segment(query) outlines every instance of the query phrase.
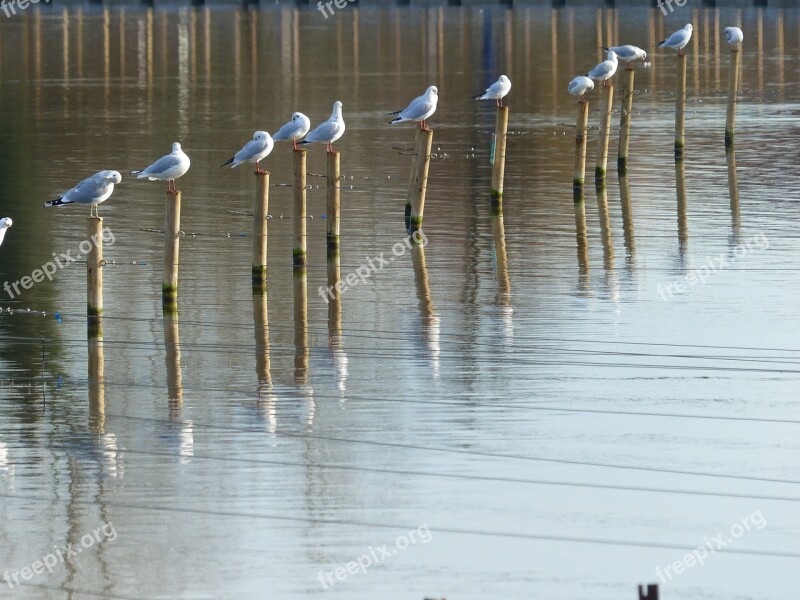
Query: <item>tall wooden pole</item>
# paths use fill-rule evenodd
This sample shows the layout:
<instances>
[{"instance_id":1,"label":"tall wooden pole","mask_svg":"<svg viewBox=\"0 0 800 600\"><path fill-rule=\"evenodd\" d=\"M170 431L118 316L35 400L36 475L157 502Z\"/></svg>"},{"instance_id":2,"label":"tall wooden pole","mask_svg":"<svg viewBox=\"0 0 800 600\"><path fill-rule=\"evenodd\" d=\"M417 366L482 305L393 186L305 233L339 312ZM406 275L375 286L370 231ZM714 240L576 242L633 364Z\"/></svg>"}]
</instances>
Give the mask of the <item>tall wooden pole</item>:
<instances>
[{"instance_id":1,"label":"tall wooden pole","mask_svg":"<svg viewBox=\"0 0 800 600\"><path fill-rule=\"evenodd\" d=\"M180 223L181 215L181 191L168 191L166 197L166 208L164 234L165 238L164 265L164 273L162 291L162 299L165 309L171 311L177 309L179 262Z\"/></svg>"},{"instance_id":2,"label":"tall wooden pole","mask_svg":"<svg viewBox=\"0 0 800 600\"><path fill-rule=\"evenodd\" d=\"M620 133L617 165L619 174L625 174L627 171L627 167L629 155L629 148L630 132L634 91L634 71L632 67L628 66L625 71L625 77L623 83L623 90L622 94L623 98L620 120Z\"/></svg>"},{"instance_id":3,"label":"tall wooden pole","mask_svg":"<svg viewBox=\"0 0 800 600\"><path fill-rule=\"evenodd\" d=\"M611 128L612 107L614 91L613 84L605 86L606 93L603 98L601 106L601 126L600 135L598 141L598 147L595 174L595 182L602 183L606 179L608 151Z\"/></svg>"},{"instance_id":4,"label":"tall wooden pole","mask_svg":"<svg viewBox=\"0 0 800 600\"><path fill-rule=\"evenodd\" d=\"M508 112L508 106L502 106L497 108L495 135L495 149L493 170L492 177L492 185L491 196L493 205L502 203L503 196L504 176L507 140Z\"/></svg>"},{"instance_id":5,"label":"tall wooden pole","mask_svg":"<svg viewBox=\"0 0 800 600\"><path fill-rule=\"evenodd\" d=\"M409 189L407 208L409 216L407 220L407 228L409 233L414 233L422 228L425 201L433 137L433 130L425 131L418 128L415 143L416 158L413 164Z\"/></svg>"},{"instance_id":6,"label":"tall wooden pole","mask_svg":"<svg viewBox=\"0 0 800 600\"><path fill-rule=\"evenodd\" d=\"M87 256L87 307L88 327L91 337L102 336L103 296L103 240L102 235L103 219L92 215L87 220L87 238L91 243L91 248Z\"/></svg>"},{"instance_id":7,"label":"tall wooden pole","mask_svg":"<svg viewBox=\"0 0 800 600\"><path fill-rule=\"evenodd\" d=\"M306 252L307 248L306 235L306 160L307 150L297 148L294 152L294 179L293 188L294 192L293 215L294 238L293 255L293 266L305 268L307 261Z\"/></svg>"},{"instance_id":8,"label":"tall wooden pole","mask_svg":"<svg viewBox=\"0 0 800 600\"><path fill-rule=\"evenodd\" d=\"M585 100L580 100L578 104L578 111L576 135L576 144L575 165L573 181L573 186L578 189L584 185L587 148L589 103Z\"/></svg>"},{"instance_id":9,"label":"tall wooden pole","mask_svg":"<svg viewBox=\"0 0 800 600\"><path fill-rule=\"evenodd\" d=\"M341 186L340 163L340 153L336 151L327 153L327 248L330 250L338 250L339 246L340 226L340 190Z\"/></svg>"},{"instance_id":10,"label":"tall wooden pole","mask_svg":"<svg viewBox=\"0 0 800 600\"><path fill-rule=\"evenodd\" d=\"M252 281L254 288L265 288L267 277L267 250L268 234L267 223L269 196L269 188L270 172L256 172L256 193L254 207L253 240Z\"/></svg>"},{"instance_id":11,"label":"tall wooden pole","mask_svg":"<svg viewBox=\"0 0 800 600\"><path fill-rule=\"evenodd\" d=\"M730 56L730 63L728 85L727 110L725 137L725 145L726 149L733 148L734 142L736 108L737 98L739 73L740 51L740 45L735 45L731 47Z\"/></svg>"},{"instance_id":12,"label":"tall wooden pole","mask_svg":"<svg viewBox=\"0 0 800 600\"><path fill-rule=\"evenodd\" d=\"M686 54L677 54L677 76L675 123L675 145L674 149L675 157L679 158L683 156L685 143L684 135L685 125L686 84Z\"/></svg>"}]
</instances>

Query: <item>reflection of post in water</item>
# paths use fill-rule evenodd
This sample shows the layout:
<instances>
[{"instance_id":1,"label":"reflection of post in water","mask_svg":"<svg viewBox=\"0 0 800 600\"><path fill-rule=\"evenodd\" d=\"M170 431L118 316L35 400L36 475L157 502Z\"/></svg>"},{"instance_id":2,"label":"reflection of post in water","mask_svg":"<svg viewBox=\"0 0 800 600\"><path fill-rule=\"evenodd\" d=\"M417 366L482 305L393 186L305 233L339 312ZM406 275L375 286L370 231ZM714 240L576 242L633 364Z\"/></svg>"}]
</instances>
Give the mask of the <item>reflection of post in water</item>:
<instances>
[{"instance_id":1,"label":"reflection of post in water","mask_svg":"<svg viewBox=\"0 0 800 600\"><path fill-rule=\"evenodd\" d=\"M620 175L619 180L621 205L623 221L623 229L628 266L633 266L633 262L635 251L635 235L631 201L630 184L628 177Z\"/></svg>"},{"instance_id":2,"label":"reflection of post in water","mask_svg":"<svg viewBox=\"0 0 800 600\"><path fill-rule=\"evenodd\" d=\"M732 147L727 153L728 182L729 188L732 225L734 235L738 236L741 224L740 219L739 191L736 167L735 152Z\"/></svg>"},{"instance_id":3,"label":"reflection of post in water","mask_svg":"<svg viewBox=\"0 0 800 600\"><path fill-rule=\"evenodd\" d=\"M88 341L88 387L89 409L89 429L96 433L104 433L105 425L105 400L104 377L104 356L103 337L99 336Z\"/></svg>"},{"instance_id":4,"label":"reflection of post in water","mask_svg":"<svg viewBox=\"0 0 800 600\"><path fill-rule=\"evenodd\" d=\"M492 226L497 274L497 287L496 304L499 306L509 306L511 302L511 288L508 268L503 216L501 211L500 214L492 217Z\"/></svg>"},{"instance_id":5,"label":"reflection of post in water","mask_svg":"<svg viewBox=\"0 0 800 600\"><path fill-rule=\"evenodd\" d=\"M340 391L344 391L347 377L347 357L344 351L342 337L342 320L340 258L338 250L329 250L327 257L327 281L329 293L326 297L328 301L328 344L336 370L337 386Z\"/></svg>"},{"instance_id":6,"label":"reflection of post in water","mask_svg":"<svg viewBox=\"0 0 800 600\"><path fill-rule=\"evenodd\" d=\"M308 334L307 291L307 271L303 268L294 268L293 279L294 313L295 379L296 384L308 384L309 357Z\"/></svg>"},{"instance_id":7,"label":"reflection of post in water","mask_svg":"<svg viewBox=\"0 0 800 600\"><path fill-rule=\"evenodd\" d=\"M685 165L683 160L680 159L675 161L676 177L676 189L677 197L678 219L679 252L682 256L686 254L688 242L687 198L685 184Z\"/></svg>"},{"instance_id":8,"label":"reflection of post in water","mask_svg":"<svg viewBox=\"0 0 800 600\"><path fill-rule=\"evenodd\" d=\"M587 227L585 209L585 201L583 188L576 188L573 193L576 231L577 251L579 270L579 280L581 287L588 284L589 278L589 263L588 248Z\"/></svg>"},{"instance_id":9,"label":"reflection of post in water","mask_svg":"<svg viewBox=\"0 0 800 600\"><path fill-rule=\"evenodd\" d=\"M422 332L433 363L434 378L439 376L439 356L440 352L439 341L440 336L439 325L439 320L435 313L435 310L431 295L425 256L424 244L416 243L411 246L411 254L415 277L415 282L422 320Z\"/></svg>"},{"instance_id":10,"label":"reflection of post in water","mask_svg":"<svg viewBox=\"0 0 800 600\"><path fill-rule=\"evenodd\" d=\"M255 338L256 360L256 368L259 386L259 392L263 389L271 389L270 354L269 324L268 311L268 297L266 291L253 293L253 311Z\"/></svg>"},{"instance_id":11,"label":"reflection of post in water","mask_svg":"<svg viewBox=\"0 0 800 600\"><path fill-rule=\"evenodd\" d=\"M179 322L177 314L173 315L165 315L163 320L164 332L166 365L170 418L176 420L180 418L183 404L183 398Z\"/></svg>"},{"instance_id":12,"label":"reflection of post in water","mask_svg":"<svg viewBox=\"0 0 800 600\"><path fill-rule=\"evenodd\" d=\"M599 220L604 258L604 268L607 270L613 270L614 266L614 252L612 235L610 217L608 206L606 185L598 185L596 188Z\"/></svg>"}]
</instances>

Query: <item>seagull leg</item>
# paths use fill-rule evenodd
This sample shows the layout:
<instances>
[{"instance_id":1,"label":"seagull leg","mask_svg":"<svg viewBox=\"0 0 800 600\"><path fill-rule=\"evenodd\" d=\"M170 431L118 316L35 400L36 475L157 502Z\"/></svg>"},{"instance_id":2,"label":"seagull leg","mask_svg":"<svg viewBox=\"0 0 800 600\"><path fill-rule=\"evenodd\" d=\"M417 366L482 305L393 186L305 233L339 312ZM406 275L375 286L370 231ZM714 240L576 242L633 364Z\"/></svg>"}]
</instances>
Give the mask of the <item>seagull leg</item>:
<instances>
[{"instance_id":1,"label":"seagull leg","mask_svg":"<svg viewBox=\"0 0 800 600\"><path fill-rule=\"evenodd\" d=\"M293 145L293 150L298 150L297 142L294 138L292 141Z\"/></svg>"}]
</instances>

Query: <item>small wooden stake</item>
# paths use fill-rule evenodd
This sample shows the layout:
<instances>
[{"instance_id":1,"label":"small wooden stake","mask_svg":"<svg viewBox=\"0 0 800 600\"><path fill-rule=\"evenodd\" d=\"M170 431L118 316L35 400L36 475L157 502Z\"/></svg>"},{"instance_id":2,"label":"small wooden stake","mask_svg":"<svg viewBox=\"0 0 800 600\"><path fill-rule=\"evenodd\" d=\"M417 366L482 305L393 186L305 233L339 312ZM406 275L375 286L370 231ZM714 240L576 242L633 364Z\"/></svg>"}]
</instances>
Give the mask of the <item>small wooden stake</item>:
<instances>
[{"instance_id":1,"label":"small wooden stake","mask_svg":"<svg viewBox=\"0 0 800 600\"><path fill-rule=\"evenodd\" d=\"M409 189L409 195L407 205L407 229L410 234L422 228L423 217L433 137L433 131L424 131L418 128L415 143L415 151L416 157L413 163Z\"/></svg>"},{"instance_id":2,"label":"small wooden stake","mask_svg":"<svg viewBox=\"0 0 800 600\"><path fill-rule=\"evenodd\" d=\"M654 584L649 584L645 592L644 586L640 585L638 587L638 592L639 600L659 600L659 592L658 585Z\"/></svg>"},{"instance_id":3,"label":"small wooden stake","mask_svg":"<svg viewBox=\"0 0 800 600\"><path fill-rule=\"evenodd\" d=\"M495 138L495 146L492 179L492 188L491 193L492 205L501 204L503 197L504 175L506 153L508 117L508 106L497 107Z\"/></svg>"},{"instance_id":4,"label":"small wooden stake","mask_svg":"<svg viewBox=\"0 0 800 600\"><path fill-rule=\"evenodd\" d=\"M305 267L307 263L306 226L306 157L307 151L303 149L294 150L294 198L293 211L294 231L293 264L296 267Z\"/></svg>"},{"instance_id":5,"label":"small wooden stake","mask_svg":"<svg viewBox=\"0 0 800 600\"><path fill-rule=\"evenodd\" d=\"M162 301L167 309L172 310L176 309L178 294L179 254L181 207L181 191L172 192L168 191L166 197L166 208L164 234L165 238L164 265L164 273L162 291Z\"/></svg>"},{"instance_id":6,"label":"small wooden stake","mask_svg":"<svg viewBox=\"0 0 800 600\"><path fill-rule=\"evenodd\" d=\"M573 186L578 189L584 185L587 148L589 103L585 99L578 102L578 113L576 135L576 146L575 165L573 181Z\"/></svg>"},{"instance_id":7,"label":"small wooden stake","mask_svg":"<svg viewBox=\"0 0 800 600\"><path fill-rule=\"evenodd\" d=\"M732 148L734 144L735 118L738 88L740 53L740 45L735 45L731 47L728 86L727 111L725 137L725 145L726 149Z\"/></svg>"},{"instance_id":8,"label":"small wooden stake","mask_svg":"<svg viewBox=\"0 0 800 600\"><path fill-rule=\"evenodd\" d=\"M256 172L256 192L254 208L253 239L252 282L254 287L262 288L266 287L267 273L267 250L268 234L267 221L269 197L269 190L270 172Z\"/></svg>"},{"instance_id":9,"label":"small wooden stake","mask_svg":"<svg viewBox=\"0 0 800 600\"><path fill-rule=\"evenodd\" d=\"M618 174L624 174L627 172L627 167L629 152L630 129L632 114L632 107L634 92L634 71L632 67L627 67L625 71L625 78L623 84L623 97L620 121L620 131L618 155Z\"/></svg>"},{"instance_id":10,"label":"small wooden stake","mask_svg":"<svg viewBox=\"0 0 800 600\"><path fill-rule=\"evenodd\" d=\"M613 85L609 85L605 87L606 92L601 105L601 124L600 135L598 141L598 147L595 174L595 182L602 182L606 179L608 151L611 128L612 107L614 91Z\"/></svg>"},{"instance_id":11,"label":"small wooden stake","mask_svg":"<svg viewBox=\"0 0 800 600\"><path fill-rule=\"evenodd\" d=\"M87 307L88 327L91 337L101 336L103 327L102 323L103 309L103 239L102 235L103 219L92 216L87 219L87 238L91 243L91 249L87 257Z\"/></svg>"},{"instance_id":12,"label":"small wooden stake","mask_svg":"<svg viewBox=\"0 0 800 600\"><path fill-rule=\"evenodd\" d=\"M336 151L327 153L327 246L329 250L333 249L338 250L339 246L340 226L340 189L341 185L340 164L340 153Z\"/></svg>"},{"instance_id":13,"label":"small wooden stake","mask_svg":"<svg viewBox=\"0 0 800 600\"><path fill-rule=\"evenodd\" d=\"M675 146L674 151L676 159L683 156L685 142L684 138L685 124L686 84L686 54L679 54L677 57L677 81L676 100L675 123Z\"/></svg>"}]
</instances>

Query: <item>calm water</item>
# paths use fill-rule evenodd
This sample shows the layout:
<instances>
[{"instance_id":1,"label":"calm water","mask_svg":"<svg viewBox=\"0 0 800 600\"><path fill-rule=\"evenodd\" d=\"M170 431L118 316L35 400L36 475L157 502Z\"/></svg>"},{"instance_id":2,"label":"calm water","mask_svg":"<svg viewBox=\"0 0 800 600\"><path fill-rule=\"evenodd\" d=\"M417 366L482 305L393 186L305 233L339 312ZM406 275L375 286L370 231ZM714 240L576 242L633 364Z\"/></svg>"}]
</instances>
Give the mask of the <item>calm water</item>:
<instances>
[{"instance_id":1,"label":"calm water","mask_svg":"<svg viewBox=\"0 0 800 600\"><path fill-rule=\"evenodd\" d=\"M105 339L86 342L84 266L74 264L12 301L2 291L0 334L0 571L17 572L71 543L82 552L12 589L0 581L0 598L409 598L635 598L637 583L660 582L657 572L720 533L730 544L662 585L662 599L796 599L798 592L800 469L797 320L800 123L799 12L680 9L664 20L659 11L407 9L349 8L325 21L317 11L31 11L0 22L0 215L15 219L0 252L0 281L15 281L85 239L85 208L42 210L40 204L98 169L141 169L180 139L194 163L184 179L179 317L163 318L160 301L164 185L126 179L100 211L116 242L105 247ZM349 127L342 141L342 277L404 239L403 214L414 128L386 126L386 116L433 83L441 90L424 227L428 245L405 253L329 307L317 292L329 283L325 252L325 179L309 177L308 279L292 276L291 152L280 144L266 162L271 174L268 298L252 296L250 285L252 174L218 168L257 129L276 130L297 109L320 123L339 98ZM649 68L638 67L629 180L610 174L605 193L588 186L582 205L571 198L575 102L564 90L570 78L593 67L609 40L652 47L689 20L696 26L688 57L687 160L677 168L672 158L674 53L656 50ZM502 72L513 80L504 216L493 220L489 206L491 105L469 100ZM745 32L735 164L726 161L723 145L728 53L720 30L738 22ZM364 554L382 561L341 581L317 575L343 568ZM710 264L728 264L670 299L665 289ZM309 171L324 173L324 150L310 149ZM99 542L84 537L106 524L114 529ZM591 124L597 126L599 93L592 95ZM595 131L589 142L589 169L594 168Z\"/></svg>"}]
</instances>

